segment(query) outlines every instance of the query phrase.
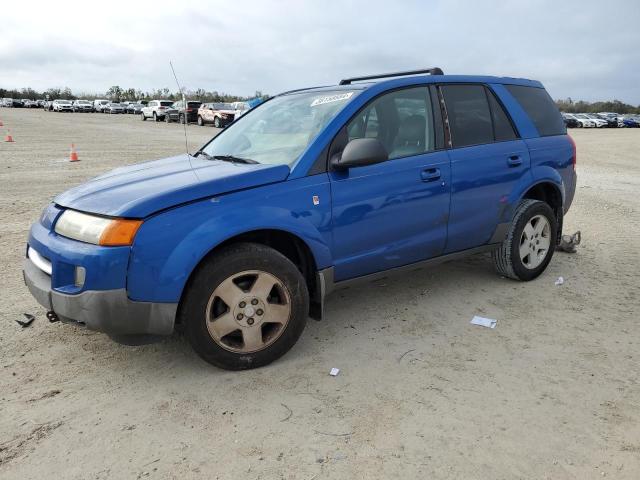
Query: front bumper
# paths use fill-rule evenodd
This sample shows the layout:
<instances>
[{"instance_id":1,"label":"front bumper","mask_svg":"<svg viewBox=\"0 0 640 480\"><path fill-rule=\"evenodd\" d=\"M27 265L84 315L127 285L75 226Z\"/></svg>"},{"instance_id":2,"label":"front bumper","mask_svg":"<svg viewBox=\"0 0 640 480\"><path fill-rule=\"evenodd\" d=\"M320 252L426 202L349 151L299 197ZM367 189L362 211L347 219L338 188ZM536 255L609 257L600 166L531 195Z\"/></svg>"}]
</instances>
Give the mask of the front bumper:
<instances>
[{"instance_id":1,"label":"front bumper","mask_svg":"<svg viewBox=\"0 0 640 480\"><path fill-rule=\"evenodd\" d=\"M34 298L46 309L55 312L62 321L75 322L94 330L106 333L111 336L154 335L170 335L173 331L178 303L169 303L134 301L128 298L126 284L129 247L103 247L82 243L59 236L39 222L32 226L29 237L29 247L37 252L39 259L25 258L23 266L24 281ZM74 267L84 267L85 277L82 287L74 285ZM52 219L44 218L47 224L52 223L58 209L52 208Z\"/></svg>"},{"instance_id":2,"label":"front bumper","mask_svg":"<svg viewBox=\"0 0 640 480\"><path fill-rule=\"evenodd\" d=\"M98 291L86 291L73 295L64 294L51 289L51 277L34 265L31 260L25 259L23 267L24 282L35 299L48 310L55 312L61 321L80 324L90 329L106 333L113 336L138 335L170 335L173 331L177 304L171 303L136 302L129 299L125 289L121 289Z\"/></svg>"}]
</instances>

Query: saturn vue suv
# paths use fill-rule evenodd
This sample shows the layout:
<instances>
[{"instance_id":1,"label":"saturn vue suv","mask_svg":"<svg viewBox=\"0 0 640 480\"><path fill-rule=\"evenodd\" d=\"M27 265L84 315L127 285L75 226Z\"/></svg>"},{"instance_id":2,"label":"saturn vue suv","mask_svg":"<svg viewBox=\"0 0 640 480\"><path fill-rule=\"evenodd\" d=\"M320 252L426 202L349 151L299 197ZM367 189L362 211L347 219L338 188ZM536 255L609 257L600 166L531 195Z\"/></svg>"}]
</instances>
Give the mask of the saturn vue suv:
<instances>
[{"instance_id":1,"label":"saturn vue suv","mask_svg":"<svg viewBox=\"0 0 640 480\"><path fill-rule=\"evenodd\" d=\"M308 318L323 318L326 298L333 290L476 253L489 252L501 277L529 282L546 270L561 236L563 219L571 205L576 187L576 148L553 101L539 81L501 77L444 75L439 67L425 70L343 79L339 85L281 93L249 111L195 152L116 169L58 195L31 227L25 251L23 277L34 298L46 309L49 318L101 331L124 344L141 344L181 330L196 351L206 361L223 368L235 370L264 366L285 354L301 336Z\"/></svg>"}]
</instances>

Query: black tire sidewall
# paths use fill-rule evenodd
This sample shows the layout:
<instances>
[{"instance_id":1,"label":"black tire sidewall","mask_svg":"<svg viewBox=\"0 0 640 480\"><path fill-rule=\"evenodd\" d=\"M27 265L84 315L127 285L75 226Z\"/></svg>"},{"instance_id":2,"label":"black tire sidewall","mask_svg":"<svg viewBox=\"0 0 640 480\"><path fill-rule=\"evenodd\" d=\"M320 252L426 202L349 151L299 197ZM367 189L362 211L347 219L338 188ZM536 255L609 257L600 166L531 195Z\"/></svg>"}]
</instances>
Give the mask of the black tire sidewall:
<instances>
[{"instance_id":1,"label":"black tire sidewall","mask_svg":"<svg viewBox=\"0 0 640 480\"><path fill-rule=\"evenodd\" d=\"M186 290L180 311L180 319L185 328L185 335L198 355L210 364L229 370L240 370L260 367L268 364L279 358L292 348L302 333L306 324L309 308L309 299L306 282L294 264L280 253L264 245L244 243L228 247L212 255L203 262L192 277ZM263 350L248 354L235 353L224 349L210 337L206 324L206 307L209 299L215 288L228 277L245 270L261 270L276 276L288 288L291 301L291 316L285 330L275 342Z\"/></svg>"},{"instance_id":2,"label":"black tire sidewall","mask_svg":"<svg viewBox=\"0 0 640 480\"><path fill-rule=\"evenodd\" d=\"M532 280L537 277L545 270L552 258L555 250L557 233L557 220L553 211L549 205L543 202L538 201L529 206L522 215L520 215L514 226L513 239L511 245L511 261L514 272L519 279L526 281ZM534 269L530 269L524 266L520 257L519 249L521 236L524 229L528 222L536 215L542 215L549 221L551 232L549 249L545 258L541 264Z\"/></svg>"}]
</instances>

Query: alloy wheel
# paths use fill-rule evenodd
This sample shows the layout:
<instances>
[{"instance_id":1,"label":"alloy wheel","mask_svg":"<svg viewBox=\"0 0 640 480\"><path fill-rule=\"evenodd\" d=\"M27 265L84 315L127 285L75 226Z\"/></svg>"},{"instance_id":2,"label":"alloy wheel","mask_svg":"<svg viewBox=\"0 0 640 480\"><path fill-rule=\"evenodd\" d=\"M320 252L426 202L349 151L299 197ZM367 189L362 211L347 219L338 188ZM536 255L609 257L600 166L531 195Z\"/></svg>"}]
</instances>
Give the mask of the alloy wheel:
<instances>
[{"instance_id":1,"label":"alloy wheel","mask_svg":"<svg viewBox=\"0 0 640 480\"><path fill-rule=\"evenodd\" d=\"M551 227L549 222L545 216L541 215L536 215L530 219L524 228L520 238L519 251L521 262L528 269L535 269L542 263L548 254L551 243Z\"/></svg>"},{"instance_id":2,"label":"alloy wheel","mask_svg":"<svg viewBox=\"0 0 640 480\"><path fill-rule=\"evenodd\" d=\"M269 273L257 270L250 270L231 275L216 287L209 299L206 310L207 329L211 337L220 347L235 353L252 353L265 349L274 343L284 331L291 316L291 295L281 280Z\"/></svg>"}]
</instances>

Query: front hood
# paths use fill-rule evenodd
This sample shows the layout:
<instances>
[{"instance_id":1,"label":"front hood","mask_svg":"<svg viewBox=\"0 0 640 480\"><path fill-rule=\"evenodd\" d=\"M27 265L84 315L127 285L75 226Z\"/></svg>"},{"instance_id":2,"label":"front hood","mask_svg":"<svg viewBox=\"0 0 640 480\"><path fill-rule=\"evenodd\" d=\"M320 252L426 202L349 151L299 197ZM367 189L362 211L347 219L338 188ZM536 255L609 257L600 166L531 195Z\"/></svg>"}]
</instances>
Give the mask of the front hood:
<instances>
[{"instance_id":1,"label":"front hood","mask_svg":"<svg viewBox=\"0 0 640 480\"><path fill-rule=\"evenodd\" d=\"M174 157L118 168L58 195L53 201L58 205L86 212L118 217L143 218L161 210L192 201L243 189L284 181L290 173L289 167L285 165L241 164L222 161L210 161L200 157L188 157L184 154Z\"/></svg>"}]
</instances>

